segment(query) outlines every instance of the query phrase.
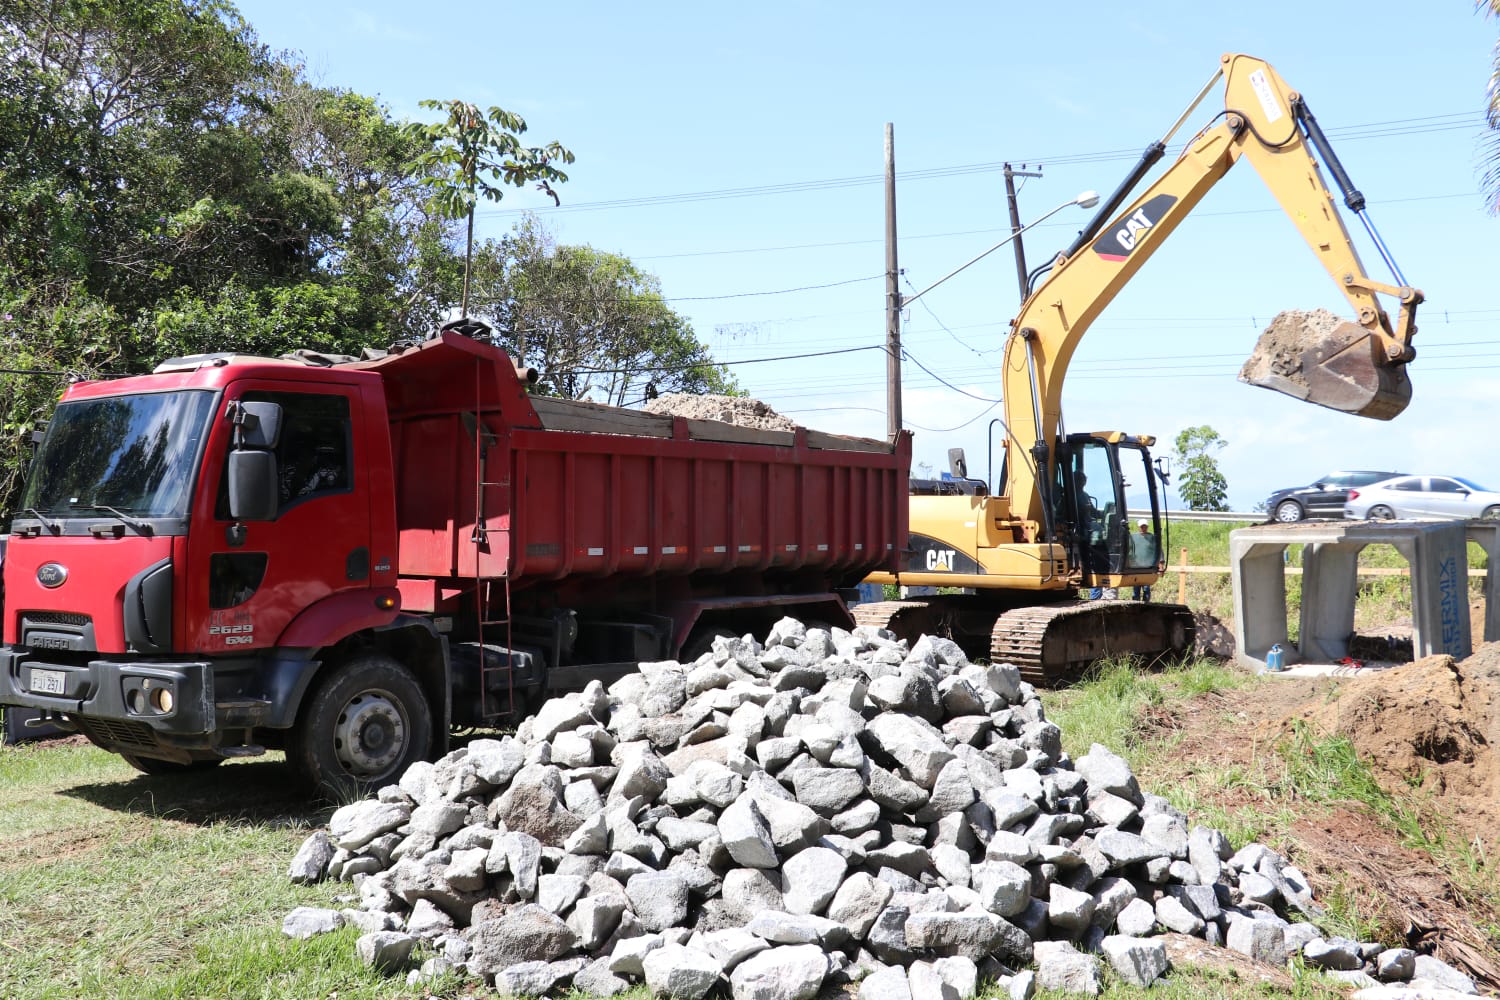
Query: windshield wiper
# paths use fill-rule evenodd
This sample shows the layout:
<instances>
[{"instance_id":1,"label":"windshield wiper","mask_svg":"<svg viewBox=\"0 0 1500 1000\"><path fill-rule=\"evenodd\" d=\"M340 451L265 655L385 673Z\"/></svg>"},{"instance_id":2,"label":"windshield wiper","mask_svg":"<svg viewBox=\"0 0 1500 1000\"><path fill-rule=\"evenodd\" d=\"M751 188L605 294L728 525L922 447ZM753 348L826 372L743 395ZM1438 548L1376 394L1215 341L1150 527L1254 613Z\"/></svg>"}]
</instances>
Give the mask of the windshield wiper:
<instances>
[{"instance_id":1,"label":"windshield wiper","mask_svg":"<svg viewBox=\"0 0 1500 1000\"><path fill-rule=\"evenodd\" d=\"M47 517L34 508L28 507L22 509L21 513L30 515L40 522L43 527L52 532L56 533L60 531L60 525L55 522L49 521Z\"/></svg>"},{"instance_id":2,"label":"windshield wiper","mask_svg":"<svg viewBox=\"0 0 1500 1000\"><path fill-rule=\"evenodd\" d=\"M82 509L106 512L113 515L128 526L145 536L153 533L152 527L148 522L135 519L112 506L100 504L93 504Z\"/></svg>"}]
</instances>

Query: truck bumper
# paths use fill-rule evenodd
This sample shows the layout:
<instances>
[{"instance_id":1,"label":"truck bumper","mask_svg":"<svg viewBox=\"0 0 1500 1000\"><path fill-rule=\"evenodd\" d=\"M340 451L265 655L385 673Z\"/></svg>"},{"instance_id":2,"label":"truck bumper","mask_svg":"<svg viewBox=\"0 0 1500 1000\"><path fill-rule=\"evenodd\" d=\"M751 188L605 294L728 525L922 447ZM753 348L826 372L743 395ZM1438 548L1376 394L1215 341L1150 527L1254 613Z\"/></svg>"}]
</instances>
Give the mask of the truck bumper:
<instances>
[{"instance_id":1,"label":"truck bumper","mask_svg":"<svg viewBox=\"0 0 1500 1000\"><path fill-rule=\"evenodd\" d=\"M300 657L256 657L224 660L90 659L85 662L63 662L62 657L49 658L45 651L8 647L0 649L0 703L41 710L72 722L98 744L112 750L175 758L184 752L216 750L228 731L241 730L241 741L254 727L291 725L284 706L296 700L282 697L288 687L300 687L316 663Z\"/></svg>"}]
</instances>

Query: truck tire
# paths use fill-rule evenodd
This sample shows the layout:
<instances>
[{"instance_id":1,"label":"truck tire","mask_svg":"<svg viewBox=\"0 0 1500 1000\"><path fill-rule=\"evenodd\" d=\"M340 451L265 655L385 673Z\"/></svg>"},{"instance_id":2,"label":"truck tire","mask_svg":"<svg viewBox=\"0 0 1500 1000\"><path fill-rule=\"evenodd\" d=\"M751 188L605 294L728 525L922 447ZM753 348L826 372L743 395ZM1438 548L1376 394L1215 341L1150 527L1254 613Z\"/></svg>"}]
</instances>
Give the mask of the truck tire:
<instances>
[{"instance_id":1,"label":"truck tire","mask_svg":"<svg viewBox=\"0 0 1500 1000\"><path fill-rule=\"evenodd\" d=\"M313 789L335 801L346 801L397 781L411 764L425 757L432 741L432 713L428 700L410 670L386 654L365 653L341 664L332 664L327 675L302 708L287 743L286 760Z\"/></svg>"}]
</instances>

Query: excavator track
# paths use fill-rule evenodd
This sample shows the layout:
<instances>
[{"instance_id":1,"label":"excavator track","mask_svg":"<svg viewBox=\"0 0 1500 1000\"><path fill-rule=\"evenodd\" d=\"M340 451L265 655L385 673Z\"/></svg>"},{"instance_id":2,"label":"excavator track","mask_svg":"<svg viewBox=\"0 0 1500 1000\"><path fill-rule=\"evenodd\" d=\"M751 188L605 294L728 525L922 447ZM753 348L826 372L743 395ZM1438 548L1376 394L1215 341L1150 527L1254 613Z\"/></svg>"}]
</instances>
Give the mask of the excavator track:
<instances>
[{"instance_id":1,"label":"excavator track","mask_svg":"<svg viewBox=\"0 0 1500 1000\"><path fill-rule=\"evenodd\" d=\"M1093 663L1104 658L1128 655L1142 658L1150 665L1191 652L1196 632L1191 611L1185 606L1124 601L1067 601L1017 609L999 615L992 630L990 655L993 663L1009 662L1019 667L1023 679L1039 687L1059 687L1080 679Z\"/></svg>"},{"instance_id":2,"label":"excavator track","mask_svg":"<svg viewBox=\"0 0 1500 1000\"><path fill-rule=\"evenodd\" d=\"M1190 653L1194 645L1195 627L1191 611L1182 605L1116 601L1069 600L1002 611L991 606L988 610L961 597L944 596L926 600L904 600L863 603L851 608L856 624L885 629L912 643L924 633L955 639L971 658L989 657L993 663L1009 662L1019 667L1023 679L1039 687L1057 687L1079 680L1097 660L1128 655L1144 661L1148 666Z\"/></svg>"},{"instance_id":3,"label":"excavator track","mask_svg":"<svg viewBox=\"0 0 1500 1000\"><path fill-rule=\"evenodd\" d=\"M886 629L901 637L913 641L923 633L930 633L934 630L935 620L930 604L924 601L897 601L863 602L850 609L856 625Z\"/></svg>"}]
</instances>

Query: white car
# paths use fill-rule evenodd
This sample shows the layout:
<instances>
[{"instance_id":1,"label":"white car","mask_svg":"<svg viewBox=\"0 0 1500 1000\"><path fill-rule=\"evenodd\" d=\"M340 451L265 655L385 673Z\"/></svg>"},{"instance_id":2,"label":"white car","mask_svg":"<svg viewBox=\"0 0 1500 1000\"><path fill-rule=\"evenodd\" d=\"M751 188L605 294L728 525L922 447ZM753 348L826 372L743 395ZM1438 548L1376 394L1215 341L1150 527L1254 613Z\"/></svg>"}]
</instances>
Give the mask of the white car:
<instances>
[{"instance_id":1,"label":"white car","mask_svg":"<svg viewBox=\"0 0 1500 1000\"><path fill-rule=\"evenodd\" d=\"M1445 476L1402 476L1350 490L1343 516L1354 519L1386 519L1399 518L1422 519L1500 519L1500 493L1490 491L1466 478Z\"/></svg>"}]
</instances>

